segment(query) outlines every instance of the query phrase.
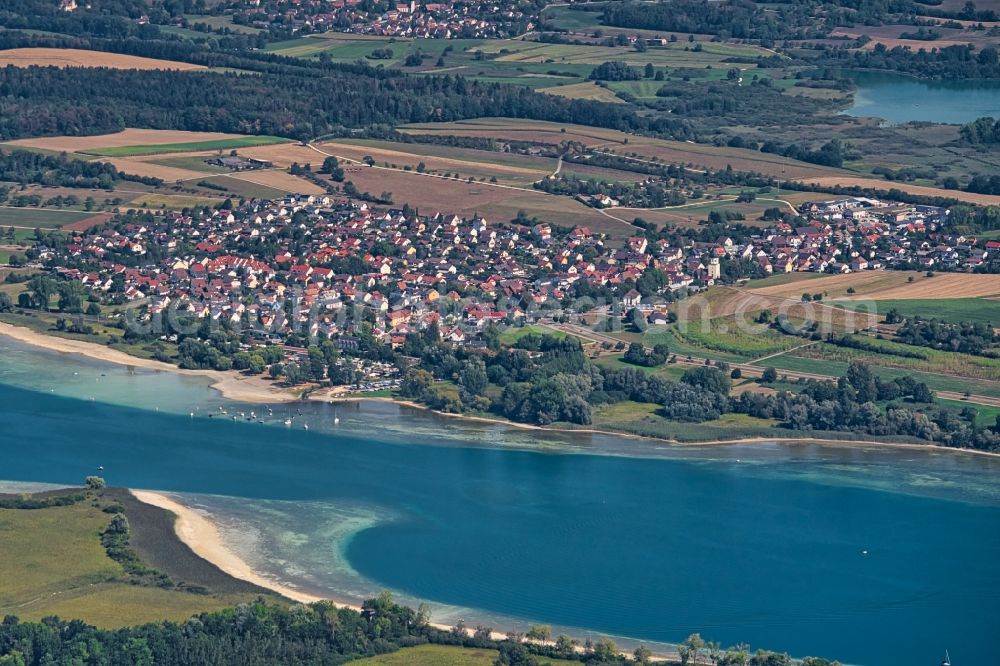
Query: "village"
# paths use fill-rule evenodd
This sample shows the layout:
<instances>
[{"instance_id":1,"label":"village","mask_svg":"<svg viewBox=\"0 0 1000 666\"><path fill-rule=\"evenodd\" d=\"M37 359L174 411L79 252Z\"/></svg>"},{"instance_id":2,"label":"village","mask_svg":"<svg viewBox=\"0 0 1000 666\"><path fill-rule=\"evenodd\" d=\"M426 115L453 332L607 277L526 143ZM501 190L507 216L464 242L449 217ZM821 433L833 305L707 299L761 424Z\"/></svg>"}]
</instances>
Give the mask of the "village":
<instances>
[{"instance_id":1,"label":"village","mask_svg":"<svg viewBox=\"0 0 1000 666\"><path fill-rule=\"evenodd\" d=\"M437 39L472 38L505 38L533 30L538 17L512 5L504 6L496 2L444 3L418 3L413 1L391 5L364 3L359 0L309 0L302 2L252 0L239 5L233 16L235 23L266 29L281 27L299 35L332 31L392 37Z\"/></svg>"},{"instance_id":2,"label":"village","mask_svg":"<svg viewBox=\"0 0 1000 666\"><path fill-rule=\"evenodd\" d=\"M527 226L439 213L425 218L399 209L381 211L320 196L289 196L279 201L254 201L232 210L206 210L189 216L178 212L119 221L69 237L63 247L37 246L33 254L63 278L77 282L105 302L138 303L145 321L167 311L254 327L266 340L281 340L294 332L338 340L347 347L365 321L376 339L398 345L409 335L436 323L443 339L456 344L481 344L481 332L492 324L520 325L557 314L577 296L598 294L627 308L641 307L652 323L663 323L668 301L727 279L725 267L733 261L753 266L754 276L796 272L841 273L898 268L970 272L1000 254L1000 244L946 233L947 210L856 197L802 205L803 225L780 221L746 238L720 237L713 242L692 241L680 247L639 234L618 245L584 227L558 232L545 222ZM657 280L640 280L647 271L656 271Z\"/></svg>"}]
</instances>

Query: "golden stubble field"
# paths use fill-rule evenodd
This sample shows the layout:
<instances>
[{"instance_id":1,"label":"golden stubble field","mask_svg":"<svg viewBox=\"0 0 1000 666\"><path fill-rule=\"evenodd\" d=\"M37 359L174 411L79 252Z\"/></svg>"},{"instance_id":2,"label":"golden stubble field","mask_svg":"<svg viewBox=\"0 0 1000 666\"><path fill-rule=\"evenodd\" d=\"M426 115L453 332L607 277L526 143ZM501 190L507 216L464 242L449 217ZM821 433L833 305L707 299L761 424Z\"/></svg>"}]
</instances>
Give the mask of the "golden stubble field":
<instances>
[{"instance_id":1,"label":"golden stubble field","mask_svg":"<svg viewBox=\"0 0 1000 666\"><path fill-rule=\"evenodd\" d=\"M187 63L106 52L66 48L17 48L0 51L0 66L14 65L18 67L41 66L72 67L103 67L119 69L157 70L177 70L184 71L205 69L204 66Z\"/></svg>"},{"instance_id":2,"label":"golden stubble field","mask_svg":"<svg viewBox=\"0 0 1000 666\"><path fill-rule=\"evenodd\" d=\"M992 296L1000 294L1000 278L995 275L956 273L939 273L929 278L923 273L906 271L864 271L862 272L827 276L803 282L795 282L748 290L751 294L792 298L800 297L803 292L815 293L826 292L831 299L850 300L885 299L889 300L978 298ZM856 292L850 295L845 291L852 287Z\"/></svg>"},{"instance_id":3,"label":"golden stubble field","mask_svg":"<svg viewBox=\"0 0 1000 666\"><path fill-rule=\"evenodd\" d=\"M973 193L956 190L947 190L930 187L897 182L891 182L879 179L847 176L826 176L817 178L803 178L802 181L808 185L814 184L822 187L835 186L856 186L881 190L898 189L915 195L948 197L980 205L1000 205L1000 196Z\"/></svg>"},{"instance_id":4,"label":"golden stubble field","mask_svg":"<svg viewBox=\"0 0 1000 666\"><path fill-rule=\"evenodd\" d=\"M661 163L690 164L703 168L724 169L728 166L740 171L756 171L779 178L797 179L830 176L842 173L838 170L797 161L775 155L747 149L714 146L640 136L609 129L538 121L486 118L446 123L428 123L405 126L401 131L417 134L471 136L541 142L556 145L565 141L576 141L588 147L624 156L635 152L640 160L655 158Z\"/></svg>"}]
</instances>

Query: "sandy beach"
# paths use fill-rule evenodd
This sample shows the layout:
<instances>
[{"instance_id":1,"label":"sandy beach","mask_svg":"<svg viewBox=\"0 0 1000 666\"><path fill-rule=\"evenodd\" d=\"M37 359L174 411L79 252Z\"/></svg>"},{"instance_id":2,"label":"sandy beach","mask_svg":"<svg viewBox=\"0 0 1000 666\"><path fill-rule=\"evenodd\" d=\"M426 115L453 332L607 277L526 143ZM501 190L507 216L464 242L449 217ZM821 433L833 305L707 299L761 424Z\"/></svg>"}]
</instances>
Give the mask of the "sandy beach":
<instances>
[{"instance_id":1,"label":"sandy beach","mask_svg":"<svg viewBox=\"0 0 1000 666\"><path fill-rule=\"evenodd\" d=\"M196 370L183 369L171 364L152 359L144 359L95 343L43 334L28 328L0 322L0 334L34 346L61 353L76 354L103 361L125 366L192 376L207 377L211 382L211 386L227 399L250 403L273 403L298 401L299 393L295 390L278 388L270 381L260 376L246 376L236 371Z\"/></svg>"},{"instance_id":2,"label":"sandy beach","mask_svg":"<svg viewBox=\"0 0 1000 666\"><path fill-rule=\"evenodd\" d=\"M216 566L224 572L234 577L273 591L287 598L304 603L311 603L324 600L320 597L305 593L262 576L225 545L216 526L210 519L162 494L149 491L129 490L140 501L166 510L176 515L175 532L179 539L189 547L195 554Z\"/></svg>"}]
</instances>

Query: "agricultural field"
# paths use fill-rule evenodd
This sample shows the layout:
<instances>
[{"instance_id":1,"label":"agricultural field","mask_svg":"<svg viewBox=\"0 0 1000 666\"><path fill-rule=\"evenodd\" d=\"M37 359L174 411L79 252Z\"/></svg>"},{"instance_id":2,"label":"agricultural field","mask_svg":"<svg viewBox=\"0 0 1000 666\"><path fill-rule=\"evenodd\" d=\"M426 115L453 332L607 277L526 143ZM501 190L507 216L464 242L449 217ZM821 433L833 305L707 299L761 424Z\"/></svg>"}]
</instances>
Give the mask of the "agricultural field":
<instances>
[{"instance_id":1,"label":"agricultural field","mask_svg":"<svg viewBox=\"0 0 1000 666\"><path fill-rule=\"evenodd\" d=\"M979 205L1000 205L1000 195L979 194L957 190L945 190L937 188L907 183L885 181L874 178L865 178L846 176L824 176L822 177L805 177L800 179L806 184L820 187L839 186L849 187L856 186L885 191L896 189L912 194L924 196L944 196Z\"/></svg>"},{"instance_id":2,"label":"agricultural field","mask_svg":"<svg viewBox=\"0 0 1000 666\"><path fill-rule=\"evenodd\" d=\"M101 160L112 164L121 171L130 174L148 177L160 178L167 184L203 178L203 173L182 168L167 166L153 162L123 157L110 157ZM120 183L119 186L131 187L132 183Z\"/></svg>"},{"instance_id":3,"label":"agricultural field","mask_svg":"<svg viewBox=\"0 0 1000 666\"><path fill-rule=\"evenodd\" d=\"M105 67L119 69L161 70L204 70L204 66L187 63L122 54L97 51L63 48L14 48L0 51L0 67L11 65L17 67L42 66L71 67Z\"/></svg>"},{"instance_id":4,"label":"agricultural field","mask_svg":"<svg viewBox=\"0 0 1000 666\"><path fill-rule=\"evenodd\" d=\"M141 195L132 200L129 207L145 209L176 210L197 207L214 207L222 203L226 196L222 193L218 193L213 196L180 194L153 193L148 195Z\"/></svg>"},{"instance_id":5,"label":"agricultural field","mask_svg":"<svg viewBox=\"0 0 1000 666\"><path fill-rule=\"evenodd\" d=\"M990 382L1000 382L1000 360L980 356L913 346L895 342L867 337L864 341L886 351L882 354L850 348L844 348L822 342L794 351L796 357L843 363L860 362L887 368L910 369L919 372L958 376L965 378L986 380ZM892 352L917 353L924 355L924 359L904 357Z\"/></svg>"},{"instance_id":6,"label":"agricultural field","mask_svg":"<svg viewBox=\"0 0 1000 666\"><path fill-rule=\"evenodd\" d=\"M94 213L90 212L56 209L25 208L0 206L0 227L7 228L12 226L16 228L29 229L39 228L48 229L58 228L93 217Z\"/></svg>"},{"instance_id":7,"label":"agricultural field","mask_svg":"<svg viewBox=\"0 0 1000 666\"><path fill-rule=\"evenodd\" d=\"M280 137L261 135L263 136L233 136L225 138L212 140L165 144L137 145L127 145L81 151L94 155L110 157L124 157L185 152L224 150L279 143L287 143L288 139Z\"/></svg>"},{"instance_id":8,"label":"agricultural field","mask_svg":"<svg viewBox=\"0 0 1000 666\"><path fill-rule=\"evenodd\" d=\"M515 218L521 210L548 222L568 226L586 225L596 232L604 232L621 237L635 232L633 227L569 197L553 195L527 188L478 181L470 182L465 174L459 179L382 167L352 167L345 170L345 179L353 182L358 189L377 195L383 192L391 192L394 203L400 206L405 202L419 209L423 213L444 212L468 215L480 214L489 219L506 221Z\"/></svg>"},{"instance_id":9,"label":"agricultural field","mask_svg":"<svg viewBox=\"0 0 1000 666\"><path fill-rule=\"evenodd\" d=\"M766 49L750 45L714 43L702 43L701 50L696 52L688 42L677 42L662 46L650 46L646 52L639 52L630 46L605 46L599 43L585 45L573 44L553 44L520 40L491 40L476 49L495 56L495 63L544 63L559 69L564 65L582 65L594 66L612 60L622 61L634 66L641 67L650 62L656 67L680 67L703 68L709 65L722 66L725 59L735 56L752 57L771 55Z\"/></svg>"},{"instance_id":10,"label":"agricultural field","mask_svg":"<svg viewBox=\"0 0 1000 666\"><path fill-rule=\"evenodd\" d=\"M716 146L633 135L613 130L576 125L513 119L483 118L471 120L442 123L411 124L402 127L401 131L408 133L487 137L541 142L556 145L567 140L578 141L593 149L641 160L655 160L659 163L680 164L703 168L724 169L728 166L740 171L756 171L779 178L801 179L827 176L841 172L835 169L801 162L777 155L747 149Z\"/></svg>"},{"instance_id":11,"label":"agricultural field","mask_svg":"<svg viewBox=\"0 0 1000 666\"><path fill-rule=\"evenodd\" d=\"M866 271L839 275L829 275L809 281L808 288L809 293L822 293L829 299L860 300L865 298L881 300L906 299L960 299L1000 295L1000 282L995 275L954 273L940 273L928 278L922 273L914 271ZM759 295L798 298L805 291L794 283L752 288L750 292ZM848 293L846 289L854 289L854 294Z\"/></svg>"},{"instance_id":12,"label":"agricultural field","mask_svg":"<svg viewBox=\"0 0 1000 666\"><path fill-rule=\"evenodd\" d=\"M38 148L57 152L80 153L95 155L107 155L126 156L195 150L207 150L271 143L286 142L290 140L276 137L253 137L244 135L213 132L198 132L175 130L160 130L128 128L117 133L91 136L72 136L38 137L9 141L7 145L19 147ZM195 144L198 148L181 148ZM123 152L115 149L129 148Z\"/></svg>"},{"instance_id":13,"label":"agricultural field","mask_svg":"<svg viewBox=\"0 0 1000 666\"><path fill-rule=\"evenodd\" d=\"M592 82L581 82L581 83L559 86L553 86L540 89L540 92L556 95L573 99L580 99L598 101L619 104L624 104L625 102L616 96L612 90Z\"/></svg>"},{"instance_id":14,"label":"agricultural field","mask_svg":"<svg viewBox=\"0 0 1000 666\"><path fill-rule=\"evenodd\" d=\"M924 318L936 318L951 322L962 322L985 323L1000 327L1000 299L992 298L975 298L903 299L895 300L879 298L873 301L877 306L879 313L885 313L892 309L896 310L904 317L918 316ZM839 301L830 304L851 309L868 307L868 303L860 303L852 301Z\"/></svg>"},{"instance_id":15,"label":"agricultural field","mask_svg":"<svg viewBox=\"0 0 1000 666\"><path fill-rule=\"evenodd\" d=\"M910 377L918 381L926 383L928 387L935 391L969 392L973 394L991 397L1000 397L1000 382L980 380L953 375L891 367L881 364L880 360L888 357L882 355L871 355L870 367L876 375L888 381L897 377ZM848 369L848 361L823 358L817 358L815 353L808 357L794 353L774 357L761 364L761 367L775 367L779 372L783 370L795 372L823 374L832 377L842 376Z\"/></svg>"},{"instance_id":16,"label":"agricultural field","mask_svg":"<svg viewBox=\"0 0 1000 666\"><path fill-rule=\"evenodd\" d=\"M762 325L748 326L744 325L735 317L721 317L707 321L699 320L683 323L674 329L674 338L696 347L723 352L750 359L784 352L808 343L799 338L786 335L768 329Z\"/></svg>"},{"instance_id":17,"label":"agricultural field","mask_svg":"<svg viewBox=\"0 0 1000 666\"><path fill-rule=\"evenodd\" d=\"M557 163L556 159L524 157L493 152L433 145L395 143L382 141L357 141L353 142L327 142L318 147L325 152L360 163L366 155L372 157L379 166L393 165L401 169L407 167L414 169L422 162L425 166L426 172L435 174L456 173L463 178L496 178L498 183L526 187L553 172ZM360 168L356 165L350 168Z\"/></svg>"},{"instance_id":18,"label":"agricultural field","mask_svg":"<svg viewBox=\"0 0 1000 666\"><path fill-rule=\"evenodd\" d=\"M223 174L203 178L204 181L226 188L226 193L241 197L250 198L275 199L283 197L287 193L286 189L262 185L225 174ZM303 179L302 183L306 185L313 185ZM282 174L290 178L295 178L287 174Z\"/></svg>"},{"instance_id":19,"label":"agricultural field","mask_svg":"<svg viewBox=\"0 0 1000 666\"><path fill-rule=\"evenodd\" d=\"M177 155L168 157L148 156L137 158L137 161L147 162L163 166L177 168L195 172L210 174L220 174L229 173L229 170L223 167L211 165L207 163L208 156L201 154L196 154L194 155Z\"/></svg>"}]
</instances>

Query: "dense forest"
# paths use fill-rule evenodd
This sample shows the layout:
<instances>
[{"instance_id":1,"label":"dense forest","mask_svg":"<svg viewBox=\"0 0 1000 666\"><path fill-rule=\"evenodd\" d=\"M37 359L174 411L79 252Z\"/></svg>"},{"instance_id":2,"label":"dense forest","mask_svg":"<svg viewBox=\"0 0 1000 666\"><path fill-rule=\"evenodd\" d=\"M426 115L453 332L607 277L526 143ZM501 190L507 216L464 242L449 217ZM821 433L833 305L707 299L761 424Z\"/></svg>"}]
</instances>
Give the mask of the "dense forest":
<instances>
[{"instance_id":1,"label":"dense forest","mask_svg":"<svg viewBox=\"0 0 1000 666\"><path fill-rule=\"evenodd\" d=\"M406 76L357 65L311 63L303 65L276 58L259 61L232 57L212 59L231 62L230 66L257 67L257 73L152 71L37 67L0 69L0 140L26 136L98 134L134 127L279 135L304 140L354 127L412 122L446 121L485 116L500 116L585 124L623 130L646 131L686 138L694 134L683 120L643 118L624 106L535 93L522 86L480 82L454 76Z\"/></svg>"},{"instance_id":2,"label":"dense forest","mask_svg":"<svg viewBox=\"0 0 1000 666\"><path fill-rule=\"evenodd\" d=\"M798 11L793 4L782 6L778 13L770 12L746 0L724 0L720 2L707 3L699 0L671 0L667 2L648 3L644 2L611 2L604 6L602 20L605 25L673 32L711 34L724 38L753 39L772 41L776 39L818 37L822 35L819 30L803 28L807 15ZM791 14L799 14L801 18L790 20Z\"/></svg>"},{"instance_id":3,"label":"dense forest","mask_svg":"<svg viewBox=\"0 0 1000 666\"><path fill-rule=\"evenodd\" d=\"M733 38L758 40L765 45L773 45L776 40L801 40L826 38L834 27L845 26L860 28L890 23L923 26L926 22L925 16L975 21L993 21L998 19L994 9L978 10L973 3L968 3L959 11L950 11L931 7L932 2L918 3L911 0L798 0L769 4L745 0L726 0L708 3L697 0L661 0L657 2L610 2L603 5L602 21L605 25L673 32L710 34L723 39ZM577 10L586 11L581 5Z\"/></svg>"},{"instance_id":4,"label":"dense forest","mask_svg":"<svg viewBox=\"0 0 1000 666\"><path fill-rule=\"evenodd\" d=\"M870 50L858 49L819 49L804 56L806 62L817 66L892 71L925 78L950 79L1000 79L1000 62L997 49L992 47L984 48L978 52L971 46L957 45L935 48L913 50L907 46L898 46L890 48L880 43Z\"/></svg>"}]
</instances>

